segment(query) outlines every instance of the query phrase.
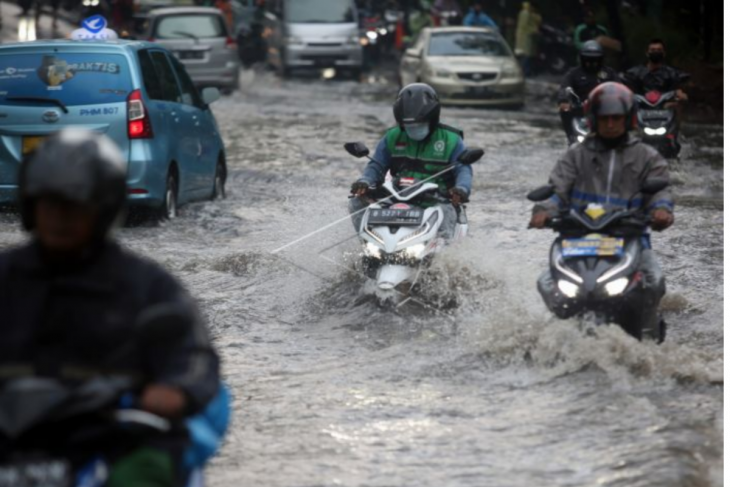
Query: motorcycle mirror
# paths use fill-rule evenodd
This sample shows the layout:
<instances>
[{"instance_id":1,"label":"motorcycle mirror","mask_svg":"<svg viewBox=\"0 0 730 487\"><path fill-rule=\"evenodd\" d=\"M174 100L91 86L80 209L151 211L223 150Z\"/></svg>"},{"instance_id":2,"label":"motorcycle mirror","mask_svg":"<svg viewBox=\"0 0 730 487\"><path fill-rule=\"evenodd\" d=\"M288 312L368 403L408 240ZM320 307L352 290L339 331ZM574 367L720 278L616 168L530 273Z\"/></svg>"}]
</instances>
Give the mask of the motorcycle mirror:
<instances>
[{"instance_id":1,"label":"motorcycle mirror","mask_svg":"<svg viewBox=\"0 0 730 487\"><path fill-rule=\"evenodd\" d=\"M357 158L367 157L370 152L367 146L360 142L350 142L352 143L347 143L343 146L348 153Z\"/></svg>"},{"instance_id":2,"label":"motorcycle mirror","mask_svg":"<svg viewBox=\"0 0 730 487\"><path fill-rule=\"evenodd\" d=\"M641 188L641 192L647 194L655 194L665 189L669 186L669 182L667 179L659 178L647 178L642 184Z\"/></svg>"},{"instance_id":3,"label":"motorcycle mirror","mask_svg":"<svg viewBox=\"0 0 730 487\"><path fill-rule=\"evenodd\" d=\"M538 202L543 201L549 198L554 195L555 191L554 186L550 185L546 185L532 191L527 195L527 199L534 202Z\"/></svg>"},{"instance_id":4,"label":"motorcycle mirror","mask_svg":"<svg viewBox=\"0 0 730 487\"><path fill-rule=\"evenodd\" d=\"M186 310L182 306L170 304L162 304L150 308L144 311L137 321L136 331L139 342L145 347L164 347L170 343L178 340L187 335L192 327L194 318L190 315L190 311Z\"/></svg>"},{"instance_id":5,"label":"motorcycle mirror","mask_svg":"<svg viewBox=\"0 0 730 487\"><path fill-rule=\"evenodd\" d=\"M467 149L460 154L457 160L460 164L470 165L478 161L482 158L484 154L484 149Z\"/></svg>"}]
</instances>

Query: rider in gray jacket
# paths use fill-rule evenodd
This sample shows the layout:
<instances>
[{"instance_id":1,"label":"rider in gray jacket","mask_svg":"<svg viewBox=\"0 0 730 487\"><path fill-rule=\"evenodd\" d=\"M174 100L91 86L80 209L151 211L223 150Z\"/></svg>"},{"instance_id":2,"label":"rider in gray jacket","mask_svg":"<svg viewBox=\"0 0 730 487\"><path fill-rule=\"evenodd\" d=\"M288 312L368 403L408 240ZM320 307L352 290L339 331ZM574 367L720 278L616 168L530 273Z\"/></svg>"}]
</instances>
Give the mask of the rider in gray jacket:
<instances>
[{"instance_id":1,"label":"rider in gray jacket","mask_svg":"<svg viewBox=\"0 0 730 487\"><path fill-rule=\"evenodd\" d=\"M550 176L550 184L555 187L555 195L548 201L535 205L529 227L544 228L547 221L561 210L571 208L582 210L591 204L599 204L606 208L634 208L643 206L650 216L652 229L662 231L673 224L673 201L670 192L666 189L645 199L639 192L643 182L648 178L669 179L668 164L658 152L629 133L634 124L635 108L632 91L619 83L609 82L596 87L588 98L588 114L593 133L582 143L574 145L559 159ZM660 295L664 295L664 279L647 237L642 257L642 269L650 286L654 287ZM551 279L549 271L542 279Z\"/></svg>"}]
</instances>

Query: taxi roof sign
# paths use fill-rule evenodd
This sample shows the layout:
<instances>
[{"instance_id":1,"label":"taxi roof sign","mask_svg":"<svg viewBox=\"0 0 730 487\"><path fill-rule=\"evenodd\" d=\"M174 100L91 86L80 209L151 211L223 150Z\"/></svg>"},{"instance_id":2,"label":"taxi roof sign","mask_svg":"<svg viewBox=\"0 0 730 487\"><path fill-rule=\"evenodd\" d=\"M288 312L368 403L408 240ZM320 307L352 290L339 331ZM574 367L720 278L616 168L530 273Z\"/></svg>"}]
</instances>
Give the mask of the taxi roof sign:
<instances>
[{"instance_id":1,"label":"taxi roof sign","mask_svg":"<svg viewBox=\"0 0 730 487\"><path fill-rule=\"evenodd\" d=\"M82 27L73 31L69 37L73 40L118 40L118 35L114 30L107 28L108 22L102 15L95 15L82 21Z\"/></svg>"}]
</instances>

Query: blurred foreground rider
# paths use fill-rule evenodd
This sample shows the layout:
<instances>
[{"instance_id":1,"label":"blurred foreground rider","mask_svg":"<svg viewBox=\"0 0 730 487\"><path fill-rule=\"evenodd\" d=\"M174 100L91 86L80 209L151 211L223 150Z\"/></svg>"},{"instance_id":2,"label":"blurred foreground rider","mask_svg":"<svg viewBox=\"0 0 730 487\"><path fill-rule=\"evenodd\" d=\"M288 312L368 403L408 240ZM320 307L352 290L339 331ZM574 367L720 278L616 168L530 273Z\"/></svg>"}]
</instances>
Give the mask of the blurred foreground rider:
<instances>
[{"instance_id":1,"label":"blurred foreground rider","mask_svg":"<svg viewBox=\"0 0 730 487\"><path fill-rule=\"evenodd\" d=\"M535 205L530 223L530 228L544 228L549 219L558 215L561 210L573 208L582 209L592 204L627 209L642 205L651 218L651 228L657 231L665 230L673 224L673 202L670 192L666 189L644 200L638 193L646 178L669 179L668 163L656 150L644 144L629 132L633 127L636 108L632 92L620 83L608 82L597 87L589 96L587 111L593 133L582 143L574 145L559 159L550 176L550 183L555 189L555 196L546 202ZM642 255L641 269L646 278L647 285L655 290L659 298L665 293L664 277L647 238ZM552 281L549 270L541 279ZM546 282L544 289L552 288L552 282Z\"/></svg>"},{"instance_id":2,"label":"blurred foreground rider","mask_svg":"<svg viewBox=\"0 0 730 487\"><path fill-rule=\"evenodd\" d=\"M356 230L359 231L363 213L361 211L371 203L366 196L369 188L383 184L388 170L393 178L411 177L419 181L426 180L438 184L442 195L447 196L452 202L440 205L444 212L444 221L439 231L443 238L452 238L457 221L457 207L468 200L472 183L472 167L456 162L458 157L465 149L460 131L440 123L440 101L435 91L428 84L416 83L404 87L399 94L393 108L397 126L388 130L378 145L373 160L367 166L361 178L353 184L351 190L355 197L351 199L350 210ZM454 168L437 177L433 177L453 164Z\"/></svg>"},{"instance_id":3,"label":"blurred foreground rider","mask_svg":"<svg viewBox=\"0 0 730 487\"><path fill-rule=\"evenodd\" d=\"M580 65L570 70L563 78L558 95L559 109L562 123L570 144L577 142L573 139L572 122L577 112L582 114L582 104L594 88L604 82L619 80L618 74L611 68L604 66L604 51L598 42L591 40L584 43L580 51ZM568 92L568 87L578 96L579 100L575 100Z\"/></svg>"},{"instance_id":4,"label":"blurred foreground rider","mask_svg":"<svg viewBox=\"0 0 730 487\"><path fill-rule=\"evenodd\" d=\"M22 168L19 185L19 204L23 227L32 234L29 242L15 249L0 253L0 307L2 314L0 333L0 388L10 381L24 377L49 377L71 385L109 374L138 378L139 390L130 391L138 397L138 407L179 424L186 418L202 410L217 393L219 385L219 359L210 342L194 302L178 282L160 267L120 247L110 235L110 229L118 218L126 198L126 164L114 143L104 136L68 128L51 137ZM186 430L180 426L169 433L160 433L142 447L110 454L110 487L159 487L179 485L179 466L188 441ZM193 326L184 328L178 340L150 349L135 342L135 325L141 317L165 306L178 308Z\"/></svg>"}]
</instances>

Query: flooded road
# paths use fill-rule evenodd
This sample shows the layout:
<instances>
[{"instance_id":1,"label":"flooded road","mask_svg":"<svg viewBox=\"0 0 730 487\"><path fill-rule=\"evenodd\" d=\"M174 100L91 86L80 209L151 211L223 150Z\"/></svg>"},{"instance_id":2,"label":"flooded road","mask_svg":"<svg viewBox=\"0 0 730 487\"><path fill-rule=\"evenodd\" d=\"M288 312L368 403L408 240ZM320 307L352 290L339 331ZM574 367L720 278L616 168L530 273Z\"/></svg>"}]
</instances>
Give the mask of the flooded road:
<instances>
[{"instance_id":1,"label":"flooded road","mask_svg":"<svg viewBox=\"0 0 730 487\"><path fill-rule=\"evenodd\" d=\"M613 326L586 333L587 324L551 318L534 285L546 264L552 233L525 230L532 206L523 195L545 181L565 142L557 118L546 105L530 106L523 112L445 108L442 121L465 129L467 145L485 148L486 156L475 167L474 195L468 208L471 238L447 251L435 266L441 277L435 286L436 296L459 296L459 307L444 310L428 299L394 311L381 308L362 294L364 280L351 270L347 256L358 249L346 211L348 189L365 165L344 153L343 142L363 141L373 148L392 120L393 86L383 83L280 81L269 73L246 78L247 89L214 105L228 148L228 200L187 206L179 219L157 228L124 228L119 233L124 244L159 261L181 278L200 302L224 360L224 373L235 394L236 415L224 449L208 471L209 485L313 486L620 486L722 486L723 222L723 127L688 126L682 160L672 163L674 189L678 202L675 226L652 239L668 279L668 295L663 305L670 328L665 344L638 343ZM22 239L17 229L5 224L0 232L0 247ZM341 222L274 253L302 236L342 218Z\"/></svg>"}]
</instances>

